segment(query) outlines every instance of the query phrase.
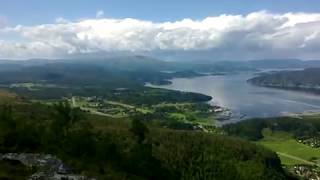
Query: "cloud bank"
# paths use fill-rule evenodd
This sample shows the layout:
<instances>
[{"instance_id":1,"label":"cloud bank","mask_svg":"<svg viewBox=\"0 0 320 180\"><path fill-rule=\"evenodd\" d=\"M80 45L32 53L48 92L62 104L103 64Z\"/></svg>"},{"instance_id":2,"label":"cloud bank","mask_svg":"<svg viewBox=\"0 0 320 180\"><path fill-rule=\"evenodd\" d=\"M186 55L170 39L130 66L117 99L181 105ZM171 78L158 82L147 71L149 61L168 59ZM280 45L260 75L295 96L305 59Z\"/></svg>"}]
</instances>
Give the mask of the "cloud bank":
<instances>
[{"instance_id":1,"label":"cloud bank","mask_svg":"<svg viewBox=\"0 0 320 180\"><path fill-rule=\"evenodd\" d=\"M71 55L84 55L92 53L129 52L139 53L140 52L166 51L205 53L215 59L238 59L275 58L294 58L313 59L320 58L320 13L293 13L275 14L264 11L260 11L244 15L229 15L225 14L218 16L210 17L200 20L185 19L173 22L154 22L128 18L122 19L101 18L101 13L97 14L97 19L84 19L76 21L70 21L59 17L54 24L44 24L33 26L26 26L20 25L13 27L0 26L0 58L31 58L35 57L54 58L67 57Z\"/></svg>"}]
</instances>

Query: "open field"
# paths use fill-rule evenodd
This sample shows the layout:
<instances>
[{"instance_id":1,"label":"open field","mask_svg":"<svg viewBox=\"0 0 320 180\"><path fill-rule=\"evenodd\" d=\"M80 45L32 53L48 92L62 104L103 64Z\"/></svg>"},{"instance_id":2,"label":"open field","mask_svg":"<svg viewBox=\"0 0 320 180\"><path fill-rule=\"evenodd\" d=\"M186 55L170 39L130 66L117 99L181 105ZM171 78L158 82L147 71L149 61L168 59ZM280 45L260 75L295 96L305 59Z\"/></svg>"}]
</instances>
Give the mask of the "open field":
<instances>
[{"instance_id":1,"label":"open field","mask_svg":"<svg viewBox=\"0 0 320 180\"><path fill-rule=\"evenodd\" d=\"M17 96L13 93L11 93L5 90L1 90L0 88L0 103L4 103L12 101L12 100L16 100Z\"/></svg>"},{"instance_id":2,"label":"open field","mask_svg":"<svg viewBox=\"0 0 320 180\"><path fill-rule=\"evenodd\" d=\"M202 131L215 133L217 129L215 126L215 116L214 107L211 106L205 103L197 102L175 102L177 103L166 102L156 103L152 105L138 104L133 104L122 101L111 100L105 97L99 96L73 96L62 98L69 102L73 107L77 107L93 115L103 116L107 118L115 119L119 120L124 119L129 119L138 116L143 115L141 118L147 121L151 121L163 127L175 129L201 130ZM30 102L38 102L42 104L51 105L59 102L63 99L42 99L40 100L34 99Z\"/></svg>"},{"instance_id":3,"label":"open field","mask_svg":"<svg viewBox=\"0 0 320 180\"><path fill-rule=\"evenodd\" d=\"M196 103L161 103L149 106L141 105L136 105L128 104L123 102L111 101L101 97L85 97L73 96L69 100L73 107L78 107L93 114L101 115L113 118L127 118L133 116L137 114L145 114L152 117L152 119L166 120L173 121L177 121L183 123L190 123L207 126L211 126L214 125L214 114L211 106L207 105L200 105Z\"/></svg>"},{"instance_id":4,"label":"open field","mask_svg":"<svg viewBox=\"0 0 320 180\"><path fill-rule=\"evenodd\" d=\"M258 144L260 144L276 152L279 156L283 164L286 165L304 164L315 165L320 166L313 160L316 159L320 159L320 149L314 148L311 147L298 142L294 139L292 138L290 134L283 132L272 132L268 130L264 130L263 134L264 136L263 140L258 141Z\"/></svg>"}]
</instances>

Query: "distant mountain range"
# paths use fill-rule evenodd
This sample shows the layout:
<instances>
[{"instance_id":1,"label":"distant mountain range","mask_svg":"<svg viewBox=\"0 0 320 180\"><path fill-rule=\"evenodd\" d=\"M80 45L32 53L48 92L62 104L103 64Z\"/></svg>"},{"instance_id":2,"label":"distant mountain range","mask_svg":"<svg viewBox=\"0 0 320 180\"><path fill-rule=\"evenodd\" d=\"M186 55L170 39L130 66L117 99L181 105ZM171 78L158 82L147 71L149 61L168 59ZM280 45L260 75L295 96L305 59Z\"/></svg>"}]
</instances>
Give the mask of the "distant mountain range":
<instances>
[{"instance_id":1,"label":"distant mountain range","mask_svg":"<svg viewBox=\"0 0 320 180\"><path fill-rule=\"evenodd\" d=\"M35 59L15 61L16 60L0 60L0 71L18 69L23 67L44 65L47 64L66 63L67 64L82 64L95 65L110 69L127 70L131 71L134 70L163 71L188 71L190 70L200 72L221 72L244 71L263 69L290 69L297 68L301 69L315 67L320 67L320 60L313 60L305 61L297 59L269 59L245 61L214 61L204 60L192 61L188 60L184 61L181 60L177 61L163 61L163 60L147 56L140 56L136 55L134 56L118 56L102 58L87 58L59 59L55 60L41 59Z\"/></svg>"},{"instance_id":2,"label":"distant mountain range","mask_svg":"<svg viewBox=\"0 0 320 180\"><path fill-rule=\"evenodd\" d=\"M320 67L320 61L318 60L313 60L305 61L297 59L266 59L262 60L257 60L247 61L247 63L250 67L255 68L271 68L269 69L276 68L282 69L291 68L303 68Z\"/></svg>"}]
</instances>

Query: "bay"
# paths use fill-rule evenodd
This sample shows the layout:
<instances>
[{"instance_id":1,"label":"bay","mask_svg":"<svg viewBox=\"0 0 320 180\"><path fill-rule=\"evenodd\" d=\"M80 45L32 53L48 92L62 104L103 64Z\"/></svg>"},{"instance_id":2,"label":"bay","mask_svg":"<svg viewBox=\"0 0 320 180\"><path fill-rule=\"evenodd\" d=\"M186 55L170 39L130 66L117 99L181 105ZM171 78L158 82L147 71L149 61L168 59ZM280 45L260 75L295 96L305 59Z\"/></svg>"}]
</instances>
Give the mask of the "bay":
<instances>
[{"instance_id":1,"label":"bay","mask_svg":"<svg viewBox=\"0 0 320 180\"><path fill-rule=\"evenodd\" d=\"M200 93L212 96L214 98L208 103L230 109L234 116L229 121L237 121L249 118L260 118L280 116L285 116L294 113L316 112L320 112L320 96L318 95L302 92L269 88L255 86L245 82L250 78L254 77L254 73L243 73L239 74L233 74L217 76L204 76L192 78L176 78L171 80L172 84L168 85L161 85L155 86L150 84L147 86L183 91Z\"/></svg>"}]
</instances>

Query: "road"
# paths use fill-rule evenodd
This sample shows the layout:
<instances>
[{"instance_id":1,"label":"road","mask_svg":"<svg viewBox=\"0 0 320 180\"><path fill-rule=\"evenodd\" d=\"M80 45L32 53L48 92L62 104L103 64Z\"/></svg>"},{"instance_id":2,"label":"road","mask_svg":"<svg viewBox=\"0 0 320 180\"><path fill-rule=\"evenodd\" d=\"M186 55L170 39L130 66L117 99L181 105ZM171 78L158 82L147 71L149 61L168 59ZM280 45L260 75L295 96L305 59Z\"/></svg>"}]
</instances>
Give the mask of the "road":
<instances>
[{"instance_id":1,"label":"road","mask_svg":"<svg viewBox=\"0 0 320 180\"><path fill-rule=\"evenodd\" d=\"M87 111L93 114L104 116L110 117L112 118L116 118L115 116L103 113L91 108L87 108L79 106L79 108L85 111ZM76 98L74 97L71 98L72 106L74 107L78 107L77 105Z\"/></svg>"},{"instance_id":2,"label":"road","mask_svg":"<svg viewBox=\"0 0 320 180\"><path fill-rule=\"evenodd\" d=\"M277 152L277 154L285 157L299 161L300 161L307 164L319 166L319 165L313 162L309 161L306 160L295 156L290 155L285 153L279 152Z\"/></svg>"},{"instance_id":3,"label":"road","mask_svg":"<svg viewBox=\"0 0 320 180\"><path fill-rule=\"evenodd\" d=\"M75 107L76 107L76 102L75 97L72 97L72 106Z\"/></svg>"}]
</instances>

